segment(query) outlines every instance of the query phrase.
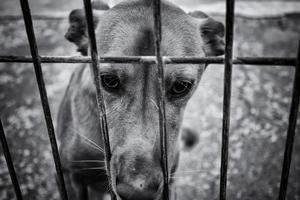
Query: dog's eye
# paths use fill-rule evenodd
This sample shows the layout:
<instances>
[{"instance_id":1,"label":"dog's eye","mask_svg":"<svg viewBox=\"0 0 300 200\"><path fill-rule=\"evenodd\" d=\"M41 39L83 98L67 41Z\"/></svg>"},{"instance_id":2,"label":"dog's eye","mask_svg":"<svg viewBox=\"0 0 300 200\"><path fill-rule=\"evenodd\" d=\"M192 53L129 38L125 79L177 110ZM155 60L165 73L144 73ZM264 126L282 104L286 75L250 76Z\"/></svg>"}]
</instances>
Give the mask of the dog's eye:
<instances>
[{"instance_id":1,"label":"dog's eye","mask_svg":"<svg viewBox=\"0 0 300 200\"><path fill-rule=\"evenodd\" d=\"M180 97L186 95L191 89L193 85L193 82L186 80L179 80L175 81L169 91L169 95L170 94L174 97Z\"/></svg>"},{"instance_id":2,"label":"dog's eye","mask_svg":"<svg viewBox=\"0 0 300 200\"><path fill-rule=\"evenodd\" d=\"M111 75L102 75L101 78L102 86L106 89L111 90L115 90L119 89L120 85L120 81L118 77L119 76Z\"/></svg>"}]
</instances>

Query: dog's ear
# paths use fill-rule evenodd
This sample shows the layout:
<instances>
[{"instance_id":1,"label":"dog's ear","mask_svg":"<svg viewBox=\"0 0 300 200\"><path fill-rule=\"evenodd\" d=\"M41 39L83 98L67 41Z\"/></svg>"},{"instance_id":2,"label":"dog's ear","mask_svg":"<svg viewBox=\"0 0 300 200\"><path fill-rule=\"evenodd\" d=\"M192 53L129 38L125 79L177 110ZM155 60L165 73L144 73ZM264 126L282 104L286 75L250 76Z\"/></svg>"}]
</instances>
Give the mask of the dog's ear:
<instances>
[{"instance_id":1,"label":"dog's ear","mask_svg":"<svg viewBox=\"0 0 300 200\"><path fill-rule=\"evenodd\" d=\"M223 55L225 46L224 45L224 25L220 22L216 21L212 18L208 18L201 24L200 29L201 35L204 41L204 50L207 56L216 56Z\"/></svg>"},{"instance_id":2,"label":"dog's ear","mask_svg":"<svg viewBox=\"0 0 300 200\"><path fill-rule=\"evenodd\" d=\"M69 15L69 27L67 33L65 34L65 38L69 41L73 43L78 47L76 51L81 52L82 55L87 55L89 43L88 39L87 26L84 9L75 9L74 11L73 9ZM95 9L94 12L94 27L96 28L98 23L97 10L100 11L108 10L109 6L101 1L93 1L92 4L93 9Z\"/></svg>"},{"instance_id":3,"label":"dog's ear","mask_svg":"<svg viewBox=\"0 0 300 200\"><path fill-rule=\"evenodd\" d=\"M82 55L87 55L88 45L87 27L86 23L85 14L83 9L75 9L74 11L73 9L69 15L69 27L67 33L65 34L65 38L69 41L73 43L78 47L77 50L79 53L80 51Z\"/></svg>"},{"instance_id":4,"label":"dog's ear","mask_svg":"<svg viewBox=\"0 0 300 200\"><path fill-rule=\"evenodd\" d=\"M215 20L208 16L204 13L200 11L195 11L197 12L189 13L189 14L195 18L197 18L197 21L199 21L200 27L200 33L203 39L204 43L204 50L207 56L216 56L223 55L224 53L224 26L222 23Z\"/></svg>"}]
</instances>

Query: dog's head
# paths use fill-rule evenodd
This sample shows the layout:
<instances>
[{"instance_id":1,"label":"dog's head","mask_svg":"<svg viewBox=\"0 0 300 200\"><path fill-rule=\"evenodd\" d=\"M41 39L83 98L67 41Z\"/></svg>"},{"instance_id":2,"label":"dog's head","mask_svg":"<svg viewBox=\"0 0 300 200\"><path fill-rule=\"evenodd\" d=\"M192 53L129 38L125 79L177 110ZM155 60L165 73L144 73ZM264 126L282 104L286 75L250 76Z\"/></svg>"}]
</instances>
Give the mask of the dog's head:
<instances>
[{"instance_id":1,"label":"dog's head","mask_svg":"<svg viewBox=\"0 0 300 200\"><path fill-rule=\"evenodd\" d=\"M162 181L162 168L161 164L158 105L158 95L157 66L152 64L103 64L99 65L102 81L101 85L107 112L107 117L112 155L111 164L111 176L114 190L121 199L156 199L160 196ZM101 15L95 18L96 34L100 56L155 56L153 28L154 24L153 18L152 1L146 0L125 1L106 11ZM224 29L222 24L205 15L198 18L189 15L171 3L163 2L161 6L162 10L162 56L196 56L201 57L222 55L224 51L224 45L223 41ZM168 149L169 171L176 165L178 158L178 137L185 107L196 88L205 69L205 65L179 64L169 64L164 67L166 122L168 142ZM70 27L66 37L72 42L76 44L81 52L86 55L89 47L85 19L83 10L71 11L70 20ZM84 87L91 92L95 93L93 81L88 77Z\"/></svg>"}]
</instances>

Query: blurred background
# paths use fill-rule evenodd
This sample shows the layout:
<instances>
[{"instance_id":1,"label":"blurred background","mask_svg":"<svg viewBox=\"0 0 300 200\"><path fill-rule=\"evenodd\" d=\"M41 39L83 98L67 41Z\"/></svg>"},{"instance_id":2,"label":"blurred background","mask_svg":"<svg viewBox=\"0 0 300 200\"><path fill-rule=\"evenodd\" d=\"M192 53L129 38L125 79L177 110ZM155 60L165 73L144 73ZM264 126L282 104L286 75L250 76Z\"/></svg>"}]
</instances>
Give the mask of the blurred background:
<instances>
[{"instance_id":1,"label":"blurred background","mask_svg":"<svg viewBox=\"0 0 300 200\"><path fill-rule=\"evenodd\" d=\"M235 65L233 69L232 95L229 163L228 176L228 199L235 200L261 200L276 199L279 191L279 186L287 128L294 70L292 67L270 66L257 66ZM0 116L3 121L6 134L23 194L25 199L36 200L45 199L50 200L59 199L54 177L54 166L44 119L32 64L16 63L0 63ZM189 103L185 114L184 125L196 131L199 135L199 143L192 151L182 153L177 179L178 200L208 200L218 199L221 143L223 86L223 65L209 65L195 94ZM259 56L296 57L300 30L300 1L259 1L241 0L236 2L236 9L234 51L234 56ZM29 0L32 13L36 15L51 16L34 20L34 26L40 54L53 56L78 55L75 46L65 40L64 35L68 27L67 16L72 9L82 7L82 2L78 0ZM23 21L20 17L20 8L18 0L1 0L0 11L0 55L30 55ZM43 64L43 70L53 118L55 124L59 104L72 72L80 64ZM224 23L225 1L213 0L173 0L188 12L199 10L203 11ZM299 133L300 124L298 119L287 197L288 200L300 200L300 140ZM15 199L14 193L4 157L0 147L0 200L8 200ZM111 7L120 1L112 0L107 2Z\"/></svg>"}]
</instances>

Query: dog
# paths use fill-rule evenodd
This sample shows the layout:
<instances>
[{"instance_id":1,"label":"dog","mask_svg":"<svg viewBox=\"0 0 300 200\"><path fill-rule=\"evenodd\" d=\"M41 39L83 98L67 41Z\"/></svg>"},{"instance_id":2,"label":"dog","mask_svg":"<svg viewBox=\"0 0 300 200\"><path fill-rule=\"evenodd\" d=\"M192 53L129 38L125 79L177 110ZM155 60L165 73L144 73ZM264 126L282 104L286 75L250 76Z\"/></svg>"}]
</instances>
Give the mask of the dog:
<instances>
[{"instance_id":1,"label":"dog","mask_svg":"<svg viewBox=\"0 0 300 200\"><path fill-rule=\"evenodd\" d=\"M100 63L101 87L106 110L111 152L110 171L110 180L108 180L105 168L103 145L97 110L96 93L92 71L88 64L80 67L74 71L60 106L57 131L60 142L60 152L69 199L80 200L86 199L92 192L95 199L103 199L105 194L112 190L119 200L162 200L163 176L161 162L159 128L158 105L157 65L153 64L110 64ZM111 8L102 2L93 4L94 14L94 23L98 49L100 56L155 56L154 35L153 2L149 0L127 0ZM161 1L162 35L161 50L163 56L195 56L200 57L224 55L224 28L223 24L204 14L189 15L175 5L166 1ZM206 67L204 64L169 64L164 66L166 125L168 152L169 174L174 174L178 165L180 150L180 137L192 144L189 136L182 136L186 131L181 127L186 104L194 92ZM65 36L70 41L75 44L82 55L88 55L89 46L86 21L83 8L71 11L69 18L70 26ZM170 181L171 199L173 193L172 180Z\"/></svg>"}]
</instances>

